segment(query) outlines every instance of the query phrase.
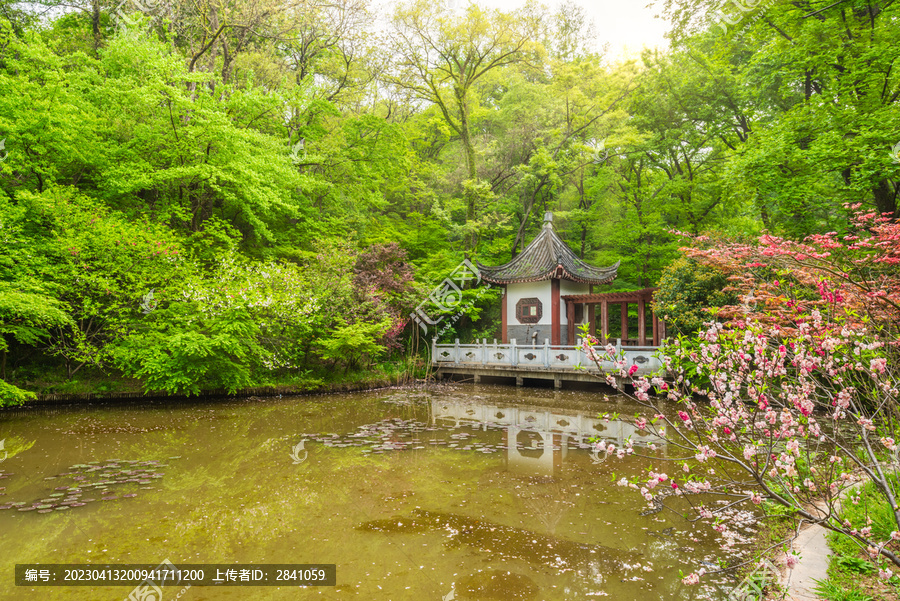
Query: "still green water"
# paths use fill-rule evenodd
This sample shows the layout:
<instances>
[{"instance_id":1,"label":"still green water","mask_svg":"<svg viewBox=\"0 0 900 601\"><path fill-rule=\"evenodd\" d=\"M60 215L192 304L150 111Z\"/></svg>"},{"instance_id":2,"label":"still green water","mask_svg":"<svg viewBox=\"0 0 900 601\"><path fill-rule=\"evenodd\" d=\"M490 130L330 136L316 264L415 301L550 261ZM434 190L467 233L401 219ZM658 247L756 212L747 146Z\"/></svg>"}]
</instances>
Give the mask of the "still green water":
<instances>
[{"instance_id":1,"label":"still green water","mask_svg":"<svg viewBox=\"0 0 900 601\"><path fill-rule=\"evenodd\" d=\"M18 563L286 563L336 563L337 587L221 587L165 588L161 600L264 599L466 600L701 599L704 589L681 585L679 571L692 572L721 552L707 525L692 524L670 511L641 516L646 507L636 491L614 485L615 478L638 475L651 464L644 457L610 458L592 451L587 438L596 434L613 441L631 433L629 417L640 410L620 398L604 402L598 393L465 385L330 396L209 402L186 405L117 406L0 413L0 435L8 452L0 471L0 600L38 599L125 600L133 587L14 587L13 566ZM646 438L639 443L642 454L667 456L665 445L651 452ZM626 415L623 422L597 420L599 413ZM724 597L706 588L709 598Z\"/></svg>"}]
</instances>

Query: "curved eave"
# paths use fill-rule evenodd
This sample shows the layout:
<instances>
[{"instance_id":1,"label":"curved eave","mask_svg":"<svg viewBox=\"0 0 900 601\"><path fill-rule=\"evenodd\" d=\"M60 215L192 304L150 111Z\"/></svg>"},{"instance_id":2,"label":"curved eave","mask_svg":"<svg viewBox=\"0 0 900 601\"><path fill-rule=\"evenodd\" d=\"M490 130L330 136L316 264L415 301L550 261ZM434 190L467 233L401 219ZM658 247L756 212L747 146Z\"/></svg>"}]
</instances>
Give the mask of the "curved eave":
<instances>
[{"instance_id":1,"label":"curved eave","mask_svg":"<svg viewBox=\"0 0 900 601\"><path fill-rule=\"evenodd\" d=\"M609 268L613 273L601 278L593 278L581 276L573 274L562 265L558 265L542 274L538 275L518 278L510 278L494 277L490 274L491 268L484 266L478 262L475 262L478 268L482 279L483 280L493 284L505 285L523 283L531 283L555 279L563 279L574 282L592 285L602 285L610 283L617 277L617 272L620 262ZM560 274L558 278L556 274Z\"/></svg>"}]
</instances>

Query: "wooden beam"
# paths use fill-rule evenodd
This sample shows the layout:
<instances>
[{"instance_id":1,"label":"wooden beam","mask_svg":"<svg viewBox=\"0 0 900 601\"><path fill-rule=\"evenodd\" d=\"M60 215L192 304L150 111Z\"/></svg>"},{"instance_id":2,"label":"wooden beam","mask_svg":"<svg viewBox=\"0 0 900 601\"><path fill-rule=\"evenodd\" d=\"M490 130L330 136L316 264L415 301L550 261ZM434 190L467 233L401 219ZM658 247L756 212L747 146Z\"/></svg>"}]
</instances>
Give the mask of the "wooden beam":
<instances>
[{"instance_id":1,"label":"wooden beam","mask_svg":"<svg viewBox=\"0 0 900 601\"><path fill-rule=\"evenodd\" d=\"M632 303L636 302L640 299L651 300L653 293L656 289L652 288L643 289L643 290L628 292L616 292L574 295L565 295L562 300L572 300L578 303L599 303L605 300L611 302L617 303L622 301Z\"/></svg>"},{"instance_id":2,"label":"wooden beam","mask_svg":"<svg viewBox=\"0 0 900 601\"><path fill-rule=\"evenodd\" d=\"M561 333L560 328L561 324L560 289L560 279L551 279L551 345L561 345Z\"/></svg>"},{"instance_id":3,"label":"wooden beam","mask_svg":"<svg viewBox=\"0 0 900 601\"><path fill-rule=\"evenodd\" d=\"M571 301L566 302L567 308L567 332L568 336L567 345L574 345L575 341L575 303Z\"/></svg>"},{"instance_id":4,"label":"wooden beam","mask_svg":"<svg viewBox=\"0 0 900 601\"><path fill-rule=\"evenodd\" d=\"M601 343L605 345L609 343L609 318L608 301L601 301Z\"/></svg>"},{"instance_id":5,"label":"wooden beam","mask_svg":"<svg viewBox=\"0 0 900 601\"><path fill-rule=\"evenodd\" d=\"M624 346L626 339L627 341L629 333L628 322L628 303L624 301L620 303L621 311L621 335L622 343Z\"/></svg>"},{"instance_id":6,"label":"wooden beam","mask_svg":"<svg viewBox=\"0 0 900 601\"><path fill-rule=\"evenodd\" d=\"M638 303L638 318L639 322L638 327L638 342L640 346L646 346L647 342L646 337L646 308L645 300L642 298Z\"/></svg>"},{"instance_id":7,"label":"wooden beam","mask_svg":"<svg viewBox=\"0 0 900 601\"><path fill-rule=\"evenodd\" d=\"M658 317L654 311L652 314L652 328L653 346L660 346L660 334L659 321Z\"/></svg>"}]
</instances>

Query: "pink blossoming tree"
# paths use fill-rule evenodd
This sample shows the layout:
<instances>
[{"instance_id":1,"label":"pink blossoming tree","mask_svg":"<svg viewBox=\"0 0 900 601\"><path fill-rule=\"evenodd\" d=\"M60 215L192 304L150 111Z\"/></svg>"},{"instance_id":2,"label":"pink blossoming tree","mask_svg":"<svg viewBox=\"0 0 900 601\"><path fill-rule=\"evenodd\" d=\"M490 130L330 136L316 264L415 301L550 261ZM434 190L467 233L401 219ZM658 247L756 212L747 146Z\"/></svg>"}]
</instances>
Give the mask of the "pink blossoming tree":
<instances>
[{"instance_id":1,"label":"pink blossoming tree","mask_svg":"<svg viewBox=\"0 0 900 601\"><path fill-rule=\"evenodd\" d=\"M636 417L637 428L665 438L676 452L668 455L681 466L674 472L652 470L645 480L618 483L635 489L654 505L671 496L687 498L695 511L694 519L704 521L727 538L731 510L743 504L794 517L797 527L813 523L851 538L863 548L885 577L892 575L888 563L900 568L900 505L897 419L900 415L900 269L900 224L874 214L856 214L855 229L843 236L831 233L796 242L764 235L757 244L705 247L699 238L685 254L726 271L743 304L725 308L697 337L683 337L664 346L669 378L639 378L610 345L604 350L595 338L586 335L582 348L594 362L614 360L619 377L632 379L635 399L650 409L655 418ZM871 483L894 513L891 532L875 532L870 524L853 524L841 518L840 504L859 501L854 487L859 480ZM628 441L617 455L621 456L636 452ZM684 583L697 583L700 573L685 577ZM796 554L787 554L788 568L797 562ZM665 495L653 491L665 482Z\"/></svg>"}]
</instances>

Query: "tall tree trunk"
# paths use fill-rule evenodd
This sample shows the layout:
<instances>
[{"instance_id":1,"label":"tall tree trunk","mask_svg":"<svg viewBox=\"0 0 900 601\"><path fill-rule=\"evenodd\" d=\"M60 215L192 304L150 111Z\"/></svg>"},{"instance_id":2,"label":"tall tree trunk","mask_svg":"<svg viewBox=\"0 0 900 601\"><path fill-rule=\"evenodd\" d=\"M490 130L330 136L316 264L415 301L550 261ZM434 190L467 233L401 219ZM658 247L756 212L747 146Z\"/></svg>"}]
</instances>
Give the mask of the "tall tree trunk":
<instances>
[{"instance_id":1,"label":"tall tree trunk","mask_svg":"<svg viewBox=\"0 0 900 601\"><path fill-rule=\"evenodd\" d=\"M460 135L464 148L468 179L473 183L477 181L477 173L476 156L470 127L468 106L466 100L466 91L458 86L455 93L460 116ZM477 191L471 186L466 192L466 224L473 224L476 218L476 207ZM476 241L476 235L473 230L466 245L470 249L474 249Z\"/></svg>"},{"instance_id":2,"label":"tall tree trunk","mask_svg":"<svg viewBox=\"0 0 900 601\"><path fill-rule=\"evenodd\" d=\"M876 209L880 213L888 213L896 219L900 217L897 211L897 199L900 192L900 183L895 184L889 180L881 180L873 190L873 193Z\"/></svg>"},{"instance_id":3,"label":"tall tree trunk","mask_svg":"<svg viewBox=\"0 0 900 601\"><path fill-rule=\"evenodd\" d=\"M101 17L101 9L99 0L92 0L91 8L92 28L94 48L95 56L99 54L99 50L101 43L100 21Z\"/></svg>"}]
</instances>

